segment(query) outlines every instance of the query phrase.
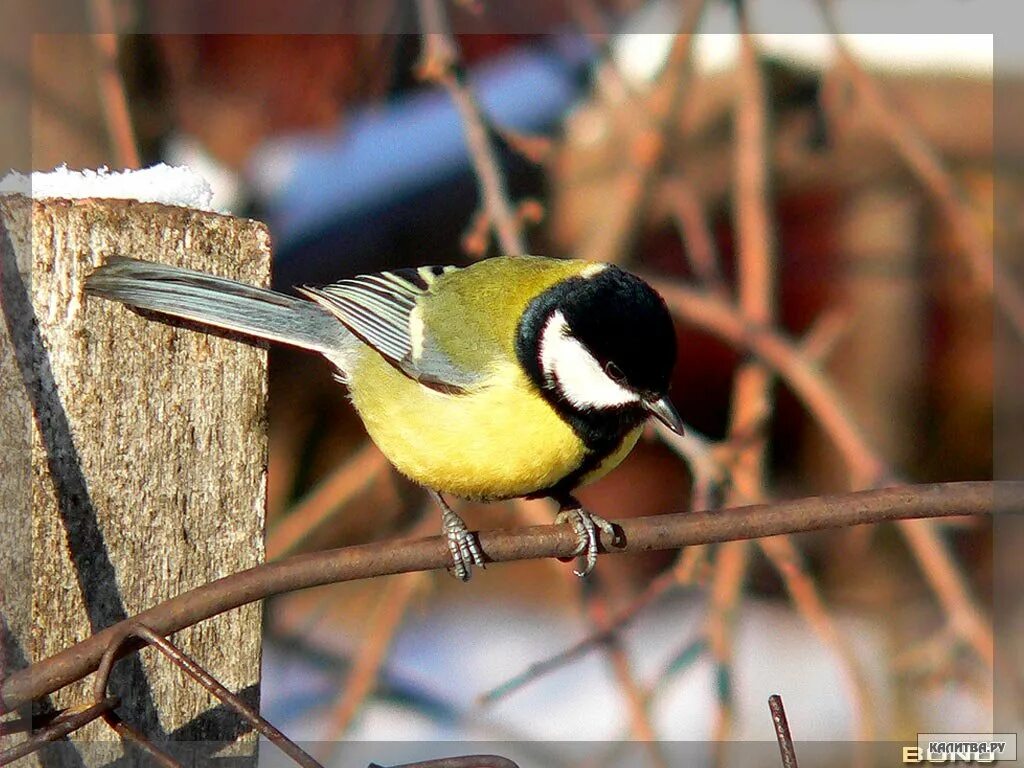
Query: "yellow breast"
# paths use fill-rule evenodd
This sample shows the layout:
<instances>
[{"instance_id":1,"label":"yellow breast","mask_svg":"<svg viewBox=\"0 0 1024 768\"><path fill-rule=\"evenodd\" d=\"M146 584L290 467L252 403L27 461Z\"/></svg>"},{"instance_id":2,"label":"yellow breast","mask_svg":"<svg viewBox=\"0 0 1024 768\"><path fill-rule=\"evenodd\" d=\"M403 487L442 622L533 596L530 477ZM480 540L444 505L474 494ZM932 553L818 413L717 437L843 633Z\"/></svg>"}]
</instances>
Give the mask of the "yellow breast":
<instances>
[{"instance_id":1,"label":"yellow breast","mask_svg":"<svg viewBox=\"0 0 1024 768\"><path fill-rule=\"evenodd\" d=\"M470 499L493 500L522 496L550 487L580 466L586 451L580 439L532 387L517 364L510 361L500 363L484 388L468 394L448 394L424 387L393 368L376 353L364 349L352 367L350 396L372 439L398 470L415 482L438 491Z\"/></svg>"}]
</instances>

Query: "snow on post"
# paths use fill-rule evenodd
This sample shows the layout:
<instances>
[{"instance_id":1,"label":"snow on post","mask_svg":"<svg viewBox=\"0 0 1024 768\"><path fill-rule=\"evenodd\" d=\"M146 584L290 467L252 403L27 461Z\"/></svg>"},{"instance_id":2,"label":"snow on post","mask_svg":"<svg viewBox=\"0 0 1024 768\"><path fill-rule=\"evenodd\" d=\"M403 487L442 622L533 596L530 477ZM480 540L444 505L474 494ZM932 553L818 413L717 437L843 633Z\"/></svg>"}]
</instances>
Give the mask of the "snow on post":
<instances>
[{"instance_id":1,"label":"snow on post","mask_svg":"<svg viewBox=\"0 0 1024 768\"><path fill-rule=\"evenodd\" d=\"M0 264L2 311L0 326L0 605L7 627L3 663L8 669L50 656L92 633L188 589L262 562L267 443L265 433L266 359L261 349L146 319L120 305L83 295L83 280L94 268L113 255L129 255L213 272L260 285L269 282L270 238L262 223L208 212L210 190L193 173L165 166L129 174L59 172L30 178L36 200L23 195L30 180L11 176L0 183ZM256 739L208 695L156 652L146 651L117 662L109 691L122 699L119 716L158 743L171 740L186 764L212 757L210 742L236 742L226 753L255 759ZM172 638L231 689L258 703L261 616L258 604L207 621ZM53 750L79 749L86 765L103 764L122 753L118 737L98 720ZM52 696L51 707L77 706L91 700L90 680L66 688ZM123 198L144 195L156 203Z\"/></svg>"}]
</instances>

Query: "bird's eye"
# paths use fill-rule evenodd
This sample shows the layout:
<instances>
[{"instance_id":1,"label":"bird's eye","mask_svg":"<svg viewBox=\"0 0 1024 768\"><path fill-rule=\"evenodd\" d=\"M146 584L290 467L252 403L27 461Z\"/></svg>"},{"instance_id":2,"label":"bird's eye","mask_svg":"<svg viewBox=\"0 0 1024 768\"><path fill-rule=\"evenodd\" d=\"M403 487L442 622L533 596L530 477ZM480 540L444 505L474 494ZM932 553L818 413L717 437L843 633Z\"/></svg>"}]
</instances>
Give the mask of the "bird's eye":
<instances>
[{"instance_id":1,"label":"bird's eye","mask_svg":"<svg viewBox=\"0 0 1024 768\"><path fill-rule=\"evenodd\" d=\"M625 375L619 366L614 362L610 361L604 365L604 372L615 382L621 382L625 379Z\"/></svg>"}]
</instances>

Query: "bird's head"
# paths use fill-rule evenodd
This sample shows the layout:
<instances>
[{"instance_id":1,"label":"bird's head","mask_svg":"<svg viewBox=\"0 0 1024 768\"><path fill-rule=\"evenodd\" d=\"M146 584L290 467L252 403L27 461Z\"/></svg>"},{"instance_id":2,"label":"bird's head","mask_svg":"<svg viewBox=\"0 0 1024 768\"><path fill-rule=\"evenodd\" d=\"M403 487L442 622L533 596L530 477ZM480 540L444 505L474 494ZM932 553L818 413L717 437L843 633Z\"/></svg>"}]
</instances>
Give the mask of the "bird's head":
<instances>
[{"instance_id":1,"label":"bird's head","mask_svg":"<svg viewBox=\"0 0 1024 768\"><path fill-rule=\"evenodd\" d=\"M595 264L584 269L580 275L559 282L532 301L519 326L517 346L518 358L547 399L571 422L596 425L613 420L627 427L652 415L680 434L683 425L667 394L676 357L676 339L672 321L664 300L643 280L615 266Z\"/></svg>"}]
</instances>

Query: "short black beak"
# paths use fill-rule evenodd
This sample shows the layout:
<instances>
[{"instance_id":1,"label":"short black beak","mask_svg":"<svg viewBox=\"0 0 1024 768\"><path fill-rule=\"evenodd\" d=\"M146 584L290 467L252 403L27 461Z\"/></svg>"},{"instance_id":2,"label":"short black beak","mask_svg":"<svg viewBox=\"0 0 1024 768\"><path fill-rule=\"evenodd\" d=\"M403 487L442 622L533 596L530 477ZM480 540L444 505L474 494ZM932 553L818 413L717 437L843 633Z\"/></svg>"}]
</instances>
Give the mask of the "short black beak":
<instances>
[{"instance_id":1,"label":"short black beak","mask_svg":"<svg viewBox=\"0 0 1024 768\"><path fill-rule=\"evenodd\" d=\"M652 416L656 418L678 435L684 435L683 423L677 411L667 396L654 400L648 400L644 401L644 406Z\"/></svg>"}]
</instances>

